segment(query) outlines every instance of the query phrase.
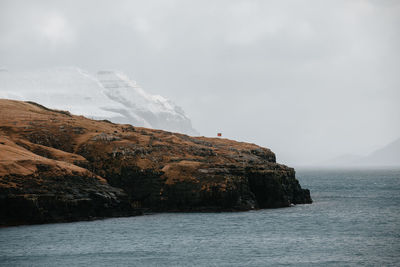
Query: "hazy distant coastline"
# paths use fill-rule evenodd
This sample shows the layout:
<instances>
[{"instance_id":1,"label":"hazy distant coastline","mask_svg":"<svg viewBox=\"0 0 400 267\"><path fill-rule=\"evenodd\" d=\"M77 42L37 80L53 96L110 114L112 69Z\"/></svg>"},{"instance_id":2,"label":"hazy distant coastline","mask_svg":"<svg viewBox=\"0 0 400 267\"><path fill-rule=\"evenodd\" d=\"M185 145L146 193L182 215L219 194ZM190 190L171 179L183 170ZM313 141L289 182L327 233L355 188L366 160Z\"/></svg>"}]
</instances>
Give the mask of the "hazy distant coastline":
<instances>
[{"instance_id":1,"label":"hazy distant coastline","mask_svg":"<svg viewBox=\"0 0 400 267\"><path fill-rule=\"evenodd\" d=\"M368 168L368 169L375 168L381 169L388 168L400 168L400 137L394 141L381 148L374 151L365 156L357 155L347 154L340 156L327 160L308 165L301 165L297 167L301 168L361 168L359 169Z\"/></svg>"}]
</instances>

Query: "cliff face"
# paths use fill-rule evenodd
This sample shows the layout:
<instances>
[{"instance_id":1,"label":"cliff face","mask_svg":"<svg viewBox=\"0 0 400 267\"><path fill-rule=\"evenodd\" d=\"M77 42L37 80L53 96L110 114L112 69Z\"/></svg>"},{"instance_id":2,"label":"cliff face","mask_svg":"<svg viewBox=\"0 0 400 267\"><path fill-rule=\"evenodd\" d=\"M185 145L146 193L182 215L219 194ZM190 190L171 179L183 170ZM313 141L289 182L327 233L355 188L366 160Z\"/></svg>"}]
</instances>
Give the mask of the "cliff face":
<instances>
[{"instance_id":1,"label":"cliff face","mask_svg":"<svg viewBox=\"0 0 400 267\"><path fill-rule=\"evenodd\" d=\"M87 219L99 217L124 216L138 214L144 210L159 211L214 211L285 207L294 204L311 203L310 192L301 188L295 177L294 169L276 163L274 154L268 149L251 144L218 138L192 137L186 135L125 125L114 124L107 121L95 121L79 116L73 116L66 112L50 110L37 104L7 100L0 100L0 224L36 223Z\"/></svg>"}]
</instances>

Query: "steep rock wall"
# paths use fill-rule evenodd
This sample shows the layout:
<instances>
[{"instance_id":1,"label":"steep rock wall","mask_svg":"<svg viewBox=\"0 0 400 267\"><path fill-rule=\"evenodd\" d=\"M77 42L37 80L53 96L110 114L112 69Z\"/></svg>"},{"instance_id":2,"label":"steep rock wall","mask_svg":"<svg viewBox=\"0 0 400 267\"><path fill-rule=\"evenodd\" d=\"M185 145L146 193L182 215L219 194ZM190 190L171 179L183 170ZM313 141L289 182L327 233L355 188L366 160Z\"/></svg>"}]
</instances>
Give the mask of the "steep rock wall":
<instances>
[{"instance_id":1,"label":"steep rock wall","mask_svg":"<svg viewBox=\"0 0 400 267\"><path fill-rule=\"evenodd\" d=\"M120 216L140 213L144 211L226 211L284 207L312 202L309 191L301 188L292 168L276 163L275 154L268 149L252 144L219 138L192 137L181 134L92 120L79 116L73 116L66 112L50 110L37 104L6 100L0 100L0 132L3 140L0 144L0 183L1 219L15 217L15 223L24 216L14 210L27 210L25 222L40 222L61 221L99 217ZM12 171L14 165L19 166ZM43 168L37 166L48 166Z\"/></svg>"}]
</instances>

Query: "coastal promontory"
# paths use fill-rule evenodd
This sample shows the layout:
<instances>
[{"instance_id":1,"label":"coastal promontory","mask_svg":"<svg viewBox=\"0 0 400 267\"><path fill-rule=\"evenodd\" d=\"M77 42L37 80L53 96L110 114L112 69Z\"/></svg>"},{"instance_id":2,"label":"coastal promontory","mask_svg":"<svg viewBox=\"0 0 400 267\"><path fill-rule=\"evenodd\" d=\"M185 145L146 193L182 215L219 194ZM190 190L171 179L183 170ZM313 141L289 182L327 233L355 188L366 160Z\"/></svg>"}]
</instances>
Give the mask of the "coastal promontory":
<instances>
[{"instance_id":1,"label":"coastal promontory","mask_svg":"<svg viewBox=\"0 0 400 267\"><path fill-rule=\"evenodd\" d=\"M254 209L288 207L293 204L312 203L309 190L302 189L295 175L295 169L276 163L275 154L268 149L252 144L220 138L193 137L182 134L90 119L80 116L71 115L69 112L49 109L36 103L0 99L0 225L12 225L71 221L120 216L129 216L141 214L145 212L206 211L241 211Z\"/></svg>"}]
</instances>

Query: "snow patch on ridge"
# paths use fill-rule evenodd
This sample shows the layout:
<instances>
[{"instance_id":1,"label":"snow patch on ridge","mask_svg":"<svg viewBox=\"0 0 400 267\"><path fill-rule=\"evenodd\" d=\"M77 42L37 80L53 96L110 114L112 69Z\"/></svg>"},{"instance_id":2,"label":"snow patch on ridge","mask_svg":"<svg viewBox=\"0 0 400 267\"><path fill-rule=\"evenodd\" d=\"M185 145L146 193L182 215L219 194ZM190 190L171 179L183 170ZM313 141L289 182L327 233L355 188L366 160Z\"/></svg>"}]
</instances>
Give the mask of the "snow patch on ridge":
<instances>
[{"instance_id":1,"label":"snow patch on ridge","mask_svg":"<svg viewBox=\"0 0 400 267\"><path fill-rule=\"evenodd\" d=\"M96 119L107 119L119 123L128 123L133 125L179 132L194 135L198 134L193 128L190 120L181 108L162 96L149 94L123 73L114 71L99 71L95 75L78 68L77 67L62 68L20 72L10 71L0 71L0 98L5 98L19 100L28 100L37 102L51 108L67 110L74 114L81 115Z\"/></svg>"}]
</instances>

